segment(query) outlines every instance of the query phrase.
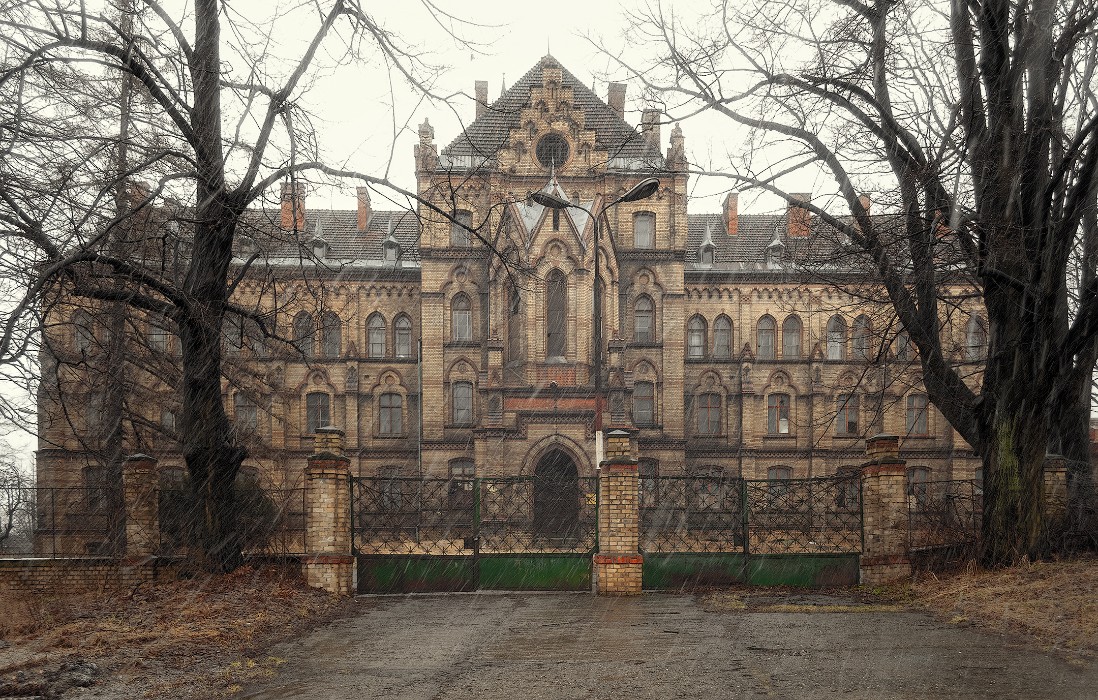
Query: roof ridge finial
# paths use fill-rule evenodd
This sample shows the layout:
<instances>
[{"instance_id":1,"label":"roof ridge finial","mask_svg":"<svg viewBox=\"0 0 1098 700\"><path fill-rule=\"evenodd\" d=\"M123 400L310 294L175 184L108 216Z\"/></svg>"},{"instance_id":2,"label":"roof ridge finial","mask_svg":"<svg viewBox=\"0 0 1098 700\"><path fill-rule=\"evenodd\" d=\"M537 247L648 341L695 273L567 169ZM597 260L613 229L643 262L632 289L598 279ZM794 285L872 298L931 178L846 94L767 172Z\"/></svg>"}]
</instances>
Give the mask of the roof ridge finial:
<instances>
[{"instance_id":1,"label":"roof ridge finial","mask_svg":"<svg viewBox=\"0 0 1098 700\"><path fill-rule=\"evenodd\" d=\"M706 225L705 232L705 236L701 244L702 247L708 245L713 246L712 231L712 220L708 220Z\"/></svg>"}]
</instances>

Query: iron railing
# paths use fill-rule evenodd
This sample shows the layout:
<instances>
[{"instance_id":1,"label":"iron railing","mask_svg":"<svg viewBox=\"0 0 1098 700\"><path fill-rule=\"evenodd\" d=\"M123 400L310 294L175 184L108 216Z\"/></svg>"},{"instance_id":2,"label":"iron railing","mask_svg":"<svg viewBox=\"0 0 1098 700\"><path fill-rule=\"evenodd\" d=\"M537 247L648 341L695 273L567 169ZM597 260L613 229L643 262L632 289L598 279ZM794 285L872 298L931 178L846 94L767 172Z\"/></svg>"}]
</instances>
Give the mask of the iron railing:
<instances>
[{"instance_id":1,"label":"iron railing","mask_svg":"<svg viewBox=\"0 0 1098 700\"><path fill-rule=\"evenodd\" d=\"M916 482L909 485L908 502L908 521L909 549L914 551L974 543L980 537L982 514L982 490L977 482L970 480L945 480L947 481Z\"/></svg>"},{"instance_id":2,"label":"iron railing","mask_svg":"<svg viewBox=\"0 0 1098 700\"><path fill-rule=\"evenodd\" d=\"M120 545L112 545L112 538L117 541L122 530L124 515L111 505L121 503L121 492L104 488L18 486L0 489L0 557L50 557L99 556L119 553Z\"/></svg>"}]
</instances>

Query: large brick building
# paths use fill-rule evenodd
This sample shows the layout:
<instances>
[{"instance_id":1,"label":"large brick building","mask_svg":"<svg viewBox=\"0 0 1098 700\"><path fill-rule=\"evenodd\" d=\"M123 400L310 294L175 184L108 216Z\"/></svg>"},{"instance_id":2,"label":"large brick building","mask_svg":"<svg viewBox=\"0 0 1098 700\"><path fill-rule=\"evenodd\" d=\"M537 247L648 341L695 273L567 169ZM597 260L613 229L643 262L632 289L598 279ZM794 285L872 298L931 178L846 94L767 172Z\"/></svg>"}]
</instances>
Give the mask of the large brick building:
<instances>
[{"instance_id":1,"label":"large brick building","mask_svg":"<svg viewBox=\"0 0 1098 700\"><path fill-rule=\"evenodd\" d=\"M235 301L264 309L272 325L299 345L295 352L262 340L250 329L228 324L225 402L251 452L247 465L273 484L298 484L317 428L329 424L344 430L353 474L362 475L594 474L595 406L602 406L602 424L635 429L643 474L705 474L777 479L833 474L863 461L866 434L898 433L914 479L972 478L979 467L969 448L926 401L913 351L884 306L876 306L841 259L827 258L832 280L803 265L841 248L841 243L800 206L774 215L740 215L735 192L726 197L722 214L689 214L683 132L675 126L665 147L657 111L645 109L639 128L625 120L625 85L611 84L605 102L547 56L490 105L484 83L477 83L476 119L439 152L429 123L420 126L415 158L421 204L416 212L375 210L367 189L360 189L357 211L315 210L299 184L284 184L281 210L255 214L256 221L270 221L270 235L241 236L240 262L256 253L255 271L236 289ZM87 411L57 412L58 395L43 392L39 474L42 484L79 484L99 472L80 435L94 433L95 401L73 390ZM172 436L174 420L168 370L142 373L129 389L150 399L131 400L130 449L154 453L165 471L178 474L183 464ZM986 341L982 318L957 311L943 323L956 362L977 361ZM602 215L598 280L603 312L604 400L594 399L594 212ZM96 335L91 320L54 331L59 358L83 356ZM171 332L134 322L147 347L171 353ZM651 198L607 206L651 176L661 183ZM554 210L528 196L540 190L578 205Z\"/></svg>"}]
</instances>

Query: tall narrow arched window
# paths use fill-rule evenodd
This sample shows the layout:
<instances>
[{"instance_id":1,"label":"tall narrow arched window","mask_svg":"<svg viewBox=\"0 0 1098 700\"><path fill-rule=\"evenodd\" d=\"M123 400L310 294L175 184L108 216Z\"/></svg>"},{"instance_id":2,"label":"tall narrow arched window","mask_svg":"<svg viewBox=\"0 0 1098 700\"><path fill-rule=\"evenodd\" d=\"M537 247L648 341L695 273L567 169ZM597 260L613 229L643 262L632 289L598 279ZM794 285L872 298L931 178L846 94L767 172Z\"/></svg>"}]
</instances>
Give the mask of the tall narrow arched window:
<instances>
[{"instance_id":1,"label":"tall narrow arched window","mask_svg":"<svg viewBox=\"0 0 1098 700\"><path fill-rule=\"evenodd\" d=\"M847 329L846 324L841 316L835 315L828 321L826 333L827 355L827 360L844 360L846 356L846 343Z\"/></svg>"},{"instance_id":2,"label":"tall narrow arched window","mask_svg":"<svg viewBox=\"0 0 1098 700\"><path fill-rule=\"evenodd\" d=\"M713 348L714 357L726 359L731 357L732 341L732 322L727 316L721 315L714 321Z\"/></svg>"},{"instance_id":3,"label":"tall narrow arched window","mask_svg":"<svg viewBox=\"0 0 1098 700\"><path fill-rule=\"evenodd\" d=\"M655 398L654 383L645 381L639 381L634 384L632 414L633 421L636 426L649 426L655 424Z\"/></svg>"},{"instance_id":4,"label":"tall narrow arched window","mask_svg":"<svg viewBox=\"0 0 1098 700\"><path fill-rule=\"evenodd\" d=\"M789 434L790 430L790 395L782 393L776 393L768 395L768 433L774 435Z\"/></svg>"},{"instance_id":5,"label":"tall narrow arched window","mask_svg":"<svg viewBox=\"0 0 1098 700\"><path fill-rule=\"evenodd\" d=\"M548 359L554 359L563 360L566 353L567 303L567 292L565 275L559 270L555 269L548 274L546 281L546 355Z\"/></svg>"},{"instance_id":6,"label":"tall narrow arched window","mask_svg":"<svg viewBox=\"0 0 1098 700\"><path fill-rule=\"evenodd\" d=\"M655 225L655 214L651 212L637 212L634 216L634 248L645 249L650 249L654 247Z\"/></svg>"},{"instance_id":7,"label":"tall narrow arched window","mask_svg":"<svg viewBox=\"0 0 1098 700\"><path fill-rule=\"evenodd\" d=\"M342 323L338 315L333 312L329 311L323 314L321 321L321 348L322 356L326 358L338 358L341 352Z\"/></svg>"},{"instance_id":8,"label":"tall narrow arched window","mask_svg":"<svg viewBox=\"0 0 1098 700\"><path fill-rule=\"evenodd\" d=\"M836 399L836 435L847 436L857 435L859 431L859 397L855 394L839 394Z\"/></svg>"},{"instance_id":9,"label":"tall narrow arched window","mask_svg":"<svg viewBox=\"0 0 1098 700\"><path fill-rule=\"evenodd\" d=\"M985 323L982 317L975 315L970 317L966 329L966 359L969 361L977 361L982 360L986 357L988 338Z\"/></svg>"},{"instance_id":10,"label":"tall narrow arched window","mask_svg":"<svg viewBox=\"0 0 1098 700\"><path fill-rule=\"evenodd\" d=\"M330 396L326 393L314 392L306 395L306 433L316 433L317 429L323 427L329 426L331 422L330 409Z\"/></svg>"},{"instance_id":11,"label":"tall narrow arched window","mask_svg":"<svg viewBox=\"0 0 1098 700\"><path fill-rule=\"evenodd\" d=\"M508 289L507 310L507 339L506 356L508 364L524 360L523 343L525 333L521 293L517 286L509 285Z\"/></svg>"},{"instance_id":12,"label":"tall narrow arched window","mask_svg":"<svg viewBox=\"0 0 1098 700\"><path fill-rule=\"evenodd\" d=\"M688 321L687 338L687 359L699 359L704 358L706 345L706 321L700 316L695 315Z\"/></svg>"},{"instance_id":13,"label":"tall narrow arched window","mask_svg":"<svg viewBox=\"0 0 1098 700\"><path fill-rule=\"evenodd\" d=\"M928 402L926 394L911 394L907 397L906 420L906 430L908 435L928 435L928 416L927 414Z\"/></svg>"},{"instance_id":14,"label":"tall narrow arched window","mask_svg":"<svg viewBox=\"0 0 1098 700\"><path fill-rule=\"evenodd\" d=\"M395 349L395 356L398 358L411 358L413 354L412 351L412 322L408 316L403 314L397 317L394 323Z\"/></svg>"},{"instance_id":15,"label":"tall narrow arched window","mask_svg":"<svg viewBox=\"0 0 1098 700\"><path fill-rule=\"evenodd\" d=\"M468 229L472 227L472 214L468 211L460 210L455 213L454 220L451 224L450 244L454 247L467 247L471 245L472 237Z\"/></svg>"},{"instance_id":16,"label":"tall narrow arched window","mask_svg":"<svg viewBox=\"0 0 1098 700\"><path fill-rule=\"evenodd\" d=\"M451 303L451 341L471 341L473 337L472 328L472 315L469 297L462 292L454 297Z\"/></svg>"},{"instance_id":17,"label":"tall narrow arched window","mask_svg":"<svg viewBox=\"0 0 1098 700\"><path fill-rule=\"evenodd\" d=\"M800 319L794 315L789 315L783 323L782 334L782 355L783 359L800 359L802 352L802 325Z\"/></svg>"},{"instance_id":18,"label":"tall narrow arched window","mask_svg":"<svg viewBox=\"0 0 1098 700\"><path fill-rule=\"evenodd\" d=\"M73 314L72 318L74 342L74 348L78 353L85 354L91 353L95 342L92 317L86 311L78 310Z\"/></svg>"},{"instance_id":19,"label":"tall narrow arched window","mask_svg":"<svg viewBox=\"0 0 1098 700\"><path fill-rule=\"evenodd\" d=\"M769 315L765 315L758 320L757 331L757 358L763 360L771 360L776 359L776 323L773 317Z\"/></svg>"},{"instance_id":20,"label":"tall narrow arched window","mask_svg":"<svg viewBox=\"0 0 1098 700\"><path fill-rule=\"evenodd\" d=\"M315 338L316 330L314 320L311 314L305 311L301 311L294 317L293 324L293 338L294 344L297 348L306 358L312 358L315 354Z\"/></svg>"},{"instance_id":21,"label":"tall narrow arched window","mask_svg":"<svg viewBox=\"0 0 1098 700\"><path fill-rule=\"evenodd\" d=\"M474 416L473 405L473 387L472 383L462 381L453 383L451 389L452 397L452 420L453 424L461 426L472 425Z\"/></svg>"},{"instance_id":22,"label":"tall narrow arched window","mask_svg":"<svg viewBox=\"0 0 1098 700\"><path fill-rule=\"evenodd\" d=\"M856 319L853 326L853 337L852 341L854 357L855 360L868 361L871 357L871 326L869 318L864 315L859 315Z\"/></svg>"},{"instance_id":23,"label":"tall narrow arched window","mask_svg":"<svg viewBox=\"0 0 1098 700\"><path fill-rule=\"evenodd\" d=\"M696 398L695 411L695 434L700 435L719 435L721 430L721 396L716 392L699 394Z\"/></svg>"},{"instance_id":24,"label":"tall narrow arched window","mask_svg":"<svg viewBox=\"0 0 1098 700\"><path fill-rule=\"evenodd\" d=\"M894 342L895 359L902 362L906 362L911 360L913 356L913 350L909 334L905 331L901 330L897 335Z\"/></svg>"},{"instance_id":25,"label":"tall narrow arched window","mask_svg":"<svg viewBox=\"0 0 1098 700\"><path fill-rule=\"evenodd\" d=\"M379 417L378 430L380 435L398 435L402 433L402 395L391 392L381 394L379 401Z\"/></svg>"},{"instance_id":26,"label":"tall narrow arched window","mask_svg":"<svg viewBox=\"0 0 1098 700\"><path fill-rule=\"evenodd\" d=\"M371 358L384 358L386 351L386 334L385 321L381 314L375 313L370 316L367 322L367 355Z\"/></svg>"},{"instance_id":27,"label":"tall narrow arched window","mask_svg":"<svg viewBox=\"0 0 1098 700\"><path fill-rule=\"evenodd\" d=\"M649 343L654 341L654 305L652 299L646 295L641 295L636 300L634 306L634 343Z\"/></svg>"}]
</instances>

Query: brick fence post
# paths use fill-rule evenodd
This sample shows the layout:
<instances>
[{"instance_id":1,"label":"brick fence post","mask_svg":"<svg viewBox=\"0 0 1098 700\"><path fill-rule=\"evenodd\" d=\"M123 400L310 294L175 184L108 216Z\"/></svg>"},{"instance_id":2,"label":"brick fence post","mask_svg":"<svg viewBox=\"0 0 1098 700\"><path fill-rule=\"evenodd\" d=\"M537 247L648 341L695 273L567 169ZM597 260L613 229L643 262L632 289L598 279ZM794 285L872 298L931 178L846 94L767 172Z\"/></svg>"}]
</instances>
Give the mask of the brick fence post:
<instances>
[{"instance_id":1,"label":"brick fence post","mask_svg":"<svg viewBox=\"0 0 1098 700\"><path fill-rule=\"evenodd\" d=\"M307 585L342 595L352 595L354 557L351 553L351 526L349 480L349 460L342 453L343 432L335 428L320 428L317 432L314 454L309 457L306 472L306 526L305 543L306 555L301 566Z\"/></svg>"},{"instance_id":2,"label":"brick fence post","mask_svg":"<svg viewBox=\"0 0 1098 700\"><path fill-rule=\"evenodd\" d=\"M641 593L643 558L639 551L639 492L638 463L632 453L630 434L624 430L612 430L607 433L606 459L600 464L598 525L599 551L593 558L593 571L596 593L600 595L637 595Z\"/></svg>"},{"instance_id":3,"label":"brick fence post","mask_svg":"<svg viewBox=\"0 0 1098 700\"><path fill-rule=\"evenodd\" d=\"M123 462L122 469L123 494L125 514L125 557L130 560L147 558L156 554L160 547L159 506L159 484L156 469L157 459L143 454L128 456Z\"/></svg>"},{"instance_id":4,"label":"brick fence post","mask_svg":"<svg viewBox=\"0 0 1098 700\"><path fill-rule=\"evenodd\" d=\"M1065 457L1057 455L1046 455L1045 463L1043 469L1043 499L1045 512L1044 519L1047 526L1057 526L1062 524L1067 515L1068 502L1067 483L1067 461Z\"/></svg>"},{"instance_id":5,"label":"brick fence post","mask_svg":"<svg viewBox=\"0 0 1098 700\"><path fill-rule=\"evenodd\" d=\"M911 573L911 564L907 549L908 531L908 509L906 487L906 461L899 457L898 437L890 435L878 435L867 440L867 460L861 470L863 509L863 548L860 565L860 584L872 586L908 577Z\"/></svg>"}]
</instances>

